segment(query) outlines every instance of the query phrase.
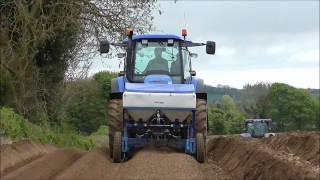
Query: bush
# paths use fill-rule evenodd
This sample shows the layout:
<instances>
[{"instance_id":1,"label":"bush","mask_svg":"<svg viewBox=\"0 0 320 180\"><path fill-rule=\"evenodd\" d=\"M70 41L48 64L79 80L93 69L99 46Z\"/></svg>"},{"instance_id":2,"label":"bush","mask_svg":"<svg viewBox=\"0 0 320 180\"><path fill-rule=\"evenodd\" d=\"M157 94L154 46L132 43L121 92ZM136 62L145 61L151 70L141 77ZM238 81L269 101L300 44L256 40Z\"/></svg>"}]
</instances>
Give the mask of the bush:
<instances>
[{"instance_id":1,"label":"bush","mask_svg":"<svg viewBox=\"0 0 320 180\"><path fill-rule=\"evenodd\" d=\"M106 110L107 100L102 93L104 93L100 86L96 81L92 79L87 80L81 80L70 82L68 82L65 97L66 103L65 101L66 120L65 122L69 124L84 135L90 134L96 131L102 125L107 125Z\"/></svg>"},{"instance_id":2,"label":"bush","mask_svg":"<svg viewBox=\"0 0 320 180\"><path fill-rule=\"evenodd\" d=\"M28 139L45 144L53 144L62 147L76 147L88 150L95 147L94 141L92 139L80 136L76 131L69 127L57 127L53 128L46 124L40 125L42 126L35 125L31 123L26 119L25 119L20 115L15 113L12 109L8 108L0 108L0 128L1 136L6 136L13 140L17 140Z\"/></svg>"}]
</instances>

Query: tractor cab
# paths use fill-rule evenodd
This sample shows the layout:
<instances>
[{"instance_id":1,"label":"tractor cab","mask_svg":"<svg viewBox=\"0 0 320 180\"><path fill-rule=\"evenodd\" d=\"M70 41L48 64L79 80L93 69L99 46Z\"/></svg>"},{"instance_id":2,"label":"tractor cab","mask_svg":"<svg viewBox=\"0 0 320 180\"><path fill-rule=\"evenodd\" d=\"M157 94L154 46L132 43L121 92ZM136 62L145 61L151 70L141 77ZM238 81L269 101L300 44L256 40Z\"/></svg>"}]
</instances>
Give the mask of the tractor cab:
<instances>
[{"instance_id":1,"label":"tractor cab","mask_svg":"<svg viewBox=\"0 0 320 180\"><path fill-rule=\"evenodd\" d=\"M207 54L215 54L215 42L211 41L207 41L207 43L196 43L186 40L187 33L185 28L182 33L183 38L177 35L163 34L146 34L133 36L133 31L128 29L128 37L121 43L110 43L107 41L102 41L100 45L100 53L108 53L110 45L120 46L126 48L126 53L122 53L118 54L118 57L125 57L125 64L124 75L129 82L134 83L148 83L177 84L190 84L192 77L196 75L195 71L192 71L191 62L191 57L197 57L197 54L191 53L188 49L188 47L202 46L206 45L206 50ZM159 76L151 76L151 78L146 78L150 75L161 75ZM155 80L153 82L149 79Z\"/></svg>"},{"instance_id":2,"label":"tractor cab","mask_svg":"<svg viewBox=\"0 0 320 180\"><path fill-rule=\"evenodd\" d=\"M244 122L244 128L247 135L251 137L261 138L262 137L269 137L274 136L274 133L271 133L272 128L272 120L270 119L245 119Z\"/></svg>"},{"instance_id":3,"label":"tractor cab","mask_svg":"<svg viewBox=\"0 0 320 180\"><path fill-rule=\"evenodd\" d=\"M195 156L199 162L205 162L206 148L205 141L208 127L207 114L207 97L204 88L203 80L197 78L191 66L191 58L197 55L190 52L188 48L198 46L206 46L206 50L207 54L215 54L215 42L211 41L204 43L196 43L185 39L187 35L186 30L182 30L182 36L163 34L146 34L133 36L133 30L128 30L128 37L120 43L110 43L107 41L100 42L100 53L108 53L110 45L119 46L125 49L127 52L117 55L124 58L124 70L119 76L111 81L111 87L110 102L108 110L109 124L109 142L110 154L114 162L120 162L127 157L129 152L133 149L141 148L147 144L152 143L159 145L173 146L187 153Z\"/></svg>"}]
</instances>

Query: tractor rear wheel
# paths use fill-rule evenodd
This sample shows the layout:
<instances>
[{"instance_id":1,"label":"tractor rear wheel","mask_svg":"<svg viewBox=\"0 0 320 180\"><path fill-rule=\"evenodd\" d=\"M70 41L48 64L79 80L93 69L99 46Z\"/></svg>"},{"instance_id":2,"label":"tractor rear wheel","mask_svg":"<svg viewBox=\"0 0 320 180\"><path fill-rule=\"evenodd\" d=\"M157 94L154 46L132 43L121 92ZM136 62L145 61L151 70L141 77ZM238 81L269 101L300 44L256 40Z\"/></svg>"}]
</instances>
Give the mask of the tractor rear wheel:
<instances>
[{"instance_id":1,"label":"tractor rear wheel","mask_svg":"<svg viewBox=\"0 0 320 180\"><path fill-rule=\"evenodd\" d=\"M122 100L120 99L111 99L108 108L108 113L109 121L108 126L109 124L109 149L111 159L113 156L113 151L114 147L113 146L114 144L115 132L120 131L118 132L122 132L123 128L123 115Z\"/></svg>"},{"instance_id":2,"label":"tractor rear wheel","mask_svg":"<svg viewBox=\"0 0 320 180\"><path fill-rule=\"evenodd\" d=\"M196 155L197 161L201 163L205 162L206 158L206 152L205 139L203 133L197 133L196 136Z\"/></svg>"},{"instance_id":3,"label":"tractor rear wheel","mask_svg":"<svg viewBox=\"0 0 320 180\"><path fill-rule=\"evenodd\" d=\"M118 163L121 162L122 156L122 136L121 132L117 131L114 133L113 146L113 156L112 154L113 161L114 163Z\"/></svg>"},{"instance_id":4,"label":"tractor rear wheel","mask_svg":"<svg viewBox=\"0 0 320 180\"><path fill-rule=\"evenodd\" d=\"M205 162L206 158L207 151L206 149L206 145L207 125L207 101L203 99L197 99L196 102L196 106L195 123L196 141L196 145L197 149L196 155L198 162L202 163Z\"/></svg>"},{"instance_id":5,"label":"tractor rear wheel","mask_svg":"<svg viewBox=\"0 0 320 180\"><path fill-rule=\"evenodd\" d=\"M207 134L207 101L202 99L197 99L196 102L196 111L195 129L196 133L203 133L205 137Z\"/></svg>"}]
</instances>

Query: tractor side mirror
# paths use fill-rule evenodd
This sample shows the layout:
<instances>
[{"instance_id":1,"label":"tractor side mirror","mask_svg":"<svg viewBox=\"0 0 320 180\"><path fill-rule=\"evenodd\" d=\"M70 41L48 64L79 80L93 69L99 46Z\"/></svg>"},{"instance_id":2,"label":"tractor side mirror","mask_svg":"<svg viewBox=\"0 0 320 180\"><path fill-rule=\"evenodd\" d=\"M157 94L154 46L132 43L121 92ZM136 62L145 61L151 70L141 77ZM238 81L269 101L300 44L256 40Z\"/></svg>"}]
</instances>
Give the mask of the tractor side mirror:
<instances>
[{"instance_id":1,"label":"tractor side mirror","mask_svg":"<svg viewBox=\"0 0 320 180\"><path fill-rule=\"evenodd\" d=\"M206 53L209 54L215 54L216 44L214 41L207 41L206 46Z\"/></svg>"},{"instance_id":2,"label":"tractor side mirror","mask_svg":"<svg viewBox=\"0 0 320 180\"><path fill-rule=\"evenodd\" d=\"M108 41L106 40L104 40L100 42L100 49L99 50L101 54L104 53L108 53L109 51L110 45Z\"/></svg>"}]
</instances>

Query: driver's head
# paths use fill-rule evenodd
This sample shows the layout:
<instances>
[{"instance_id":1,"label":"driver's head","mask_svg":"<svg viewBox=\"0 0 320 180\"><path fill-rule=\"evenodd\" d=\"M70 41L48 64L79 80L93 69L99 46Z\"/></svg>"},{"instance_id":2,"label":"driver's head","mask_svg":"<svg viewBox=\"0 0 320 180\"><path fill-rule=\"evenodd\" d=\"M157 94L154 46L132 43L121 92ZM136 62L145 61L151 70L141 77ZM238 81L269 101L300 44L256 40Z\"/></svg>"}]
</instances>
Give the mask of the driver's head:
<instances>
[{"instance_id":1,"label":"driver's head","mask_svg":"<svg viewBox=\"0 0 320 180\"><path fill-rule=\"evenodd\" d=\"M159 59L162 55L163 49L161 48L155 48L155 52L154 50L155 57L157 57Z\"/></svg>"}]
</instances>

